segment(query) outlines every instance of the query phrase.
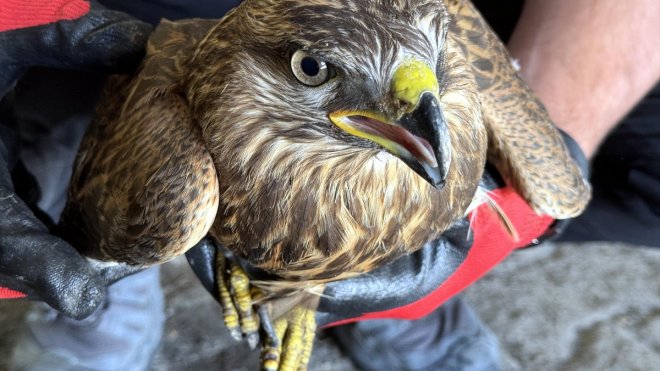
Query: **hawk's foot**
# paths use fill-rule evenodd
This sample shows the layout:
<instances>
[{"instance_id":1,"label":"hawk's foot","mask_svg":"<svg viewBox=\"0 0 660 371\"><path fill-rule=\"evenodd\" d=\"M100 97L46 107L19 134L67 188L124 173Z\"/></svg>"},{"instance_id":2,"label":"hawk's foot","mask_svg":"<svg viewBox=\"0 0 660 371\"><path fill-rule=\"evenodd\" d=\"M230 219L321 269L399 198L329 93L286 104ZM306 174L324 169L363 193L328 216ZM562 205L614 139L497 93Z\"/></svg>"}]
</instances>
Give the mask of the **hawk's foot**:
<instances>
[{"instance_id":1,"label":"hawk's foot","mask_svg":"<svg viewBox=\"0 0 660 371\"><path fill-rule=\"evenodd\" d=\"M261 361L263 371L293 371L306 370L310 357L315 336L316 326L315 311L302 305L298 305L271 325L268 314L265 310L259 310L265 336L262 346Z\"/></svg>"},{"instance_id":2,"label":"hawk's foot","mask_svg":"<svg viewBox=\"0 0 660 371\"><path fill-rule=\"evenodd\" d=\"M239 264L219 253L216 259L216 281L218 286L220 302L223 309L224 321L234 339L240 340L245 337L251 349L255 348L259 340L258 330L259 328L259 322L257 317L253 310L253 293L251 290L250 280L248 276Z\"/></svg>"}]
</instances>

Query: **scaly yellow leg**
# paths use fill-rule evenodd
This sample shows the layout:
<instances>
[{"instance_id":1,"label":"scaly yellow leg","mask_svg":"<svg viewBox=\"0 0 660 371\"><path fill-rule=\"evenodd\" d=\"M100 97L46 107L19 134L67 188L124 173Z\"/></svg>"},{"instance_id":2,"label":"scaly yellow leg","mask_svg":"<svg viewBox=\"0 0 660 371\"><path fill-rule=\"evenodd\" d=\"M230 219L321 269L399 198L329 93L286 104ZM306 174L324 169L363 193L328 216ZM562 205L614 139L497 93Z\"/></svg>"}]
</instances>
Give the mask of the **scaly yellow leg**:
<instances>
[{"instance_id":1,"label":"scaly yellow leg","mask_svg":"<svg viewBox=\"0 0 660 371\"><path fill-rule=\"evenodd\" d=\"M311 321L310 318L306 318L307 326L307 330L304 335L303 342L303 350L300 361L298 367L298 371L306 371L311 355L313 348L316 331L315 311L311 311ZM309 312L307 315L309 316Z\"/></svg>"},{"instance_id":2,"label":"scaly yellow leg","mask_svg":"<svg viewBox=\"0 0 660 371\"><path fill-rule=\"evenodd\" d=\"M259 329L263 330L264 336L262 340L261 363L262 369L268 371L293 371L306 370L312 350L316 328L315 310L303 305L297 305L286 314L272 323L270 319L269 308L267 304L258 306L258 316L253 309L254 302L264 295L262 291L251 285L249 277L238 263L219 253L216 259L216 279L218 286L220 302L223 308L224 321L234 338L241 340L244 336L248 341L249 347L254 348L259 341Z\"/></svg>"},{"instance_id":3,"label":"scaly yellow leg","mask_svg":"<svg viewBox=\"0 0 660 371\"><path fill-rule=\"evenodd\" d=\"M262 369L268 371L291 371L306 370L312 350L316 328L315 311L304 306L296 306L285 316L275 321L274 326L274 331L277 339L269 341L265 346L262 355Z\"/></svg>"},{"instance_id":4,"label":"scaly yellow leg","mask_svg":"<svg viewBox=\"0 0 660 371\"><path fill-rule=\"evenodd\" d=\"M267 371L275 371L279 369L282 347L281 339L283 339L288 326L287 321L283 320L277 321L272 325L270 321L269 315L260 311L262 323L266 337L263 342L261 357L262 370Z\"/></svg>"},{"instance_id":5,"label":"scaly yellow leg","mask_svg":"<svg viewBox=\"0 0 660 371\"><path fill-rule=\"evenodd\" d=\"M245 336L251 348L255 348L259 340L258 331L259 326L258 321L252 309L253 302L250 287L249 278L240 265L229 259L222 254L218 254L216 258L216 281L218 285L220 303L223 308L224 321L234 339L240 340Z\"/></svg>"},{"instance_id":6,"label":"scaly yellow leg","mask_svg":"<svg viewBox=\"0 0 660 371\"><path fill-rule=\"evenodd\" d=\"M225 324L229 330L233 338L240 341L242 338L237 311L233 303L227 281L225 277L230 273L227 266L227 260L222 253L218 253L216 257L216 280L219 293L220 303L223 309L223 315Z\"/></svg>"},{"instance_id":7,"label":"scaly yellow leg","mask_svg":"<svg viewBox=\"0 0 660 371\"><path fill-rule=\"evenodd\" d=\"M259 323L252 309L253 303L250 287L250 282L249 278L243 269L234 261L230 261L231 268L230 279L230 284L232 291L234 303L237 307L241 330L243 334L246 338L251 349L255 348L259 340L258 330L259 328Z\"/></svg>"}]
</instances>

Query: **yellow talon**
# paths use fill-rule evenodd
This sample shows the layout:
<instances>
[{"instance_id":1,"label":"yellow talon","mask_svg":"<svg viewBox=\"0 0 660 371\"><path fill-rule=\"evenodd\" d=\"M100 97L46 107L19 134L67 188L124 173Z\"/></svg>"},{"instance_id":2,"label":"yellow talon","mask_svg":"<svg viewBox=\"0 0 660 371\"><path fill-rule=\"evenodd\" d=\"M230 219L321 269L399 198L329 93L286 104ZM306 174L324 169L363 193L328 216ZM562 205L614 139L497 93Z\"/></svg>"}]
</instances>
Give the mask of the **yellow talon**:
<instances>
[{"instance_id":1,"label":"yellow talon","mask_svg":"<svg viewBox=\"0 0 660 371\"><path fill-rule=\"evenodd\" d=\"M256 333L258 330L258 323L253 314L252 307L253 303L250 288L250 282L249 278L242 268L236 263L232 261L231 263L230 284L233 291L235 303L240 315L239 314L241 328L244 334Z\"/></svg>"},{"instance_id":2,"label":"yellow talon","mask_svg":"<svg viewBox=\"0 0 660 371\"><path fill-rule=\"evenodd\" d=\"M253 303L252 296L252 292L249 278L240 265L236 263L222 254L218 254L216 258L216 280L218 287L220 302L223 309L223 319L233 338L240 340L244 337L252 349L258 344L258 332L259 324L252 308Z\"/></svg>"},{"instance_id":3,"label":"yellow talon","mask_svg":"<svg viewBox=\"0 0 660 371\"><path fill-rule=\"evenodd\" d=\"M261 360L262 360L262 369L265 371L275 371L279 369L282 347L282 340L287 329L288 325L287 321L282 317L273 324L275 336L274 338L265 339L269 342L263 345Z\"/></svg>"},{"instance_id":4,"label":"yellow talon","mask_svg":"<svg viewBox=\"0 0 660 371\"><path fill-rule=\"evenodd\" d=\"M264 293L250 284L250 279L239 264L220 254L216 261L216 277L225 323L235 338L241 339L243 334L252 348L257 344L259 337L257 332L260 325L260 317L266 321L261 323L267 336L262 339L261 368L267 371L291 371L306 370L312 350L316 330L315 311L303 305L296 306L283 316L271 324L270 320L269 307L263 306L258 307L258 315L253 309L254 303L264 297Z\"/></svg>"},{"instance_id":5,"label":"yellow talon","mask_svg":"<svg viewBox=\"0 0 660 371\"><path fill-rule=\"evenodd\" d=\"M278 363L279 365L278 359L264 359L262 365L262 370L267 371L274 371L278 370Z\"/></svg>"},{"instance_id":6,"label":"yellow talon","mask_svg":"<svg viewBox=\"0 0 660 371\"><path fill-rule=\"evenodd\" d=\"M292 323L282 346L282 358L280 366L280 371L293 371L298 369L298 363L302 350L303 330L301 324L297 323Z\"/></svg>"},{"instance_id":7,"label":"yellow talon","mask_svg":"<svg viewBox=\"0 0 660 371\"><path fill-rule=\"evenodd\" d=\"M231 334L235 339L240 340L241 338L241 334L239 326L239 317L232 300L225 276L227 272L226 263L226 259L222 254L218 254L216 258L216 268L215 270L217 286L218 286L220 302L223 309L223 319Z\"/></svg>"},{"instance_id":8,"label":"yellow talon","mask_svg":"<svg viewBox=\"0 0 660 371\"><path fill-rule=\"evenodd\" d=\"M298 371L306 370L310 359L313 347L316 330L316 323L315 312L308 309L305 314L304 323L304 327L306 331L304 335L303 342L303 349L300 360Z\"/></svg>"},{"instance_id":9,"label":"yellow talon","mask_svg":"<svg viewBox=\"0 0 660 371\"><path fill-rule=\"evenodd\" d=\"M315 315L315 311L303 306L297 306L284 318L280 320L288 323L287 333L282 343L281 360L279 371L296 371L301 369L306 370L313 345L316 327Z\"/></svg>"}]
</instances>

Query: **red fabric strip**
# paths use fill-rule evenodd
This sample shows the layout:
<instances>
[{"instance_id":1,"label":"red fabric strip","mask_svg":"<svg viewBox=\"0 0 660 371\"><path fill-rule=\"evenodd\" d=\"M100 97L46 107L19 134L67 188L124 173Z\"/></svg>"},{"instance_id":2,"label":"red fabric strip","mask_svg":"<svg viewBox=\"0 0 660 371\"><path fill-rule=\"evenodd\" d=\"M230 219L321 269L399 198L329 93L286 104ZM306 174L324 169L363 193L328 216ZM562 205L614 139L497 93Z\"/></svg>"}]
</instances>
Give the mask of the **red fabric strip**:
<instances>
[{"instance_id":1,"label":"red fabric strip","mask_svg":"<svg viewBox=\"0 0 660 371\"><path fill-rule=\"evenodd\" d=\"M88 13L90 9L90 3L83 0L0 0L0 32L36 26L56 22L62 20L71 20L79 18Z\"/></svg>"},{"instance_id":2,"label":"red fabric strip","mask_svg":"<svg viewBox=\"0 0 660 371\"><path fill-rule=\"evenodd\" d=\"M0 287L0 299L14 299L23 298L27 296L27 295L21 292L10 289L4 287Z\"/></svg>"},{"instance_id":3,"label":"red fabric strip","mask_svg":"<svg viewBox=\"0 0 660 371\"><path fill-rule=\"evenodd\" d=\"M474 237L474 243L465 260L459 267L443 284L430 294L416 302L400 307L384 311L367 313L359 317L339 321L331 324L326 327L339 325L364 320L389 318L398 319L419 319L429 314L447 300L467 287L485 274L517 248L525 247L545 232L555 219L545 216L540 216L534 212L524 199L509 187L493 190L491 195L510 219L519 235L519 239L515 242L508 233L495 213L485 204L481 206L471 214Z\"/></svg>"}]
</instances>

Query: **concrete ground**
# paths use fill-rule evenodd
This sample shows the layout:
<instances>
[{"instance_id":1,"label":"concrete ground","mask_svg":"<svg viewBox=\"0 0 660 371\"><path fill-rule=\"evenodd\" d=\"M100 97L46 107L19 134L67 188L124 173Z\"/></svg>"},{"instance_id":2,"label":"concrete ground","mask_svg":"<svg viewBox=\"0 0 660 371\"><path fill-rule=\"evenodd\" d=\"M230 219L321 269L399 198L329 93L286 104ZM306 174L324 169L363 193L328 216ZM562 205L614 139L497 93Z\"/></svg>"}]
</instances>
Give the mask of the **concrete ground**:
<instances>
[{"instance_id":1,"label":"concrete ground","mask_svg":"<svg viewBox=\"0 0 660 371\"><path fill-rule=\"evenodd\" d=\"M660 250L619 244L547 244L541 247L517 252L467 291L467 298L500 338L505 370L660 370ZM219 307L200 286L184 261L178 260L165 266L163 277L167 299L167 326L161 347L152 365L152 370L252 370L257 368L257 353L230 339L221 322ZM8 354L29 304L22 302L1 302L0 307L0 355ZM351 370L355 369L330 340L319 336L309 370ZM6 357L0 357L0 370L6 369Z\"/></svg>"},{"instance_id":2,"label":"concrete ground","mask_svg":"<svg viewBox=\"0 0 660 371\"><path fill-rule=\"evenodd\" d=\"M555 244L517 252L469 290L467 296L482 317L499 337L503 350L504 370L660 370L660 249L644 248L621 244Z\"/></svg>"}]
</instances>

